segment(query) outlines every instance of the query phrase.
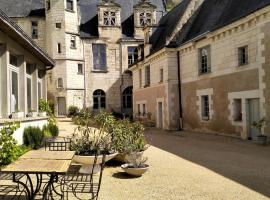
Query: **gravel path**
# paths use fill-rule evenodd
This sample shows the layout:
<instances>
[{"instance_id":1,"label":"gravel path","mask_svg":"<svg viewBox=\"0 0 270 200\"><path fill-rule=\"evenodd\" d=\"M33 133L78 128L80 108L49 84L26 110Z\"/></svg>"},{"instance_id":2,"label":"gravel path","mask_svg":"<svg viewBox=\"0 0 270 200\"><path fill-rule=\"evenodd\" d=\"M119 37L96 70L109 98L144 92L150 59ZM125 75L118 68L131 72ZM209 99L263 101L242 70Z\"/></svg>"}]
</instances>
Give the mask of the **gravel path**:
<instances>
[{"instance_id":1,"label":"gravel path","mask_svg":"<svg viewBox=\"0 0 270 200\"><path fill-rule=\"evenodd\" d=\"M110 166L105 169L100 194L100 200L203 200L259 200L270 199L270 146L262 147L246 141L242 141L237 139L211 135L182 132L180 137L177 132L168 132L151 129L146 131L147 140L153 145L144 153L149 159L150 169L142 178L132 178L124 174L119 167ZM60 124L61 135L67 135L74 126L64 120Z\"/></svg>"}]
</instances>

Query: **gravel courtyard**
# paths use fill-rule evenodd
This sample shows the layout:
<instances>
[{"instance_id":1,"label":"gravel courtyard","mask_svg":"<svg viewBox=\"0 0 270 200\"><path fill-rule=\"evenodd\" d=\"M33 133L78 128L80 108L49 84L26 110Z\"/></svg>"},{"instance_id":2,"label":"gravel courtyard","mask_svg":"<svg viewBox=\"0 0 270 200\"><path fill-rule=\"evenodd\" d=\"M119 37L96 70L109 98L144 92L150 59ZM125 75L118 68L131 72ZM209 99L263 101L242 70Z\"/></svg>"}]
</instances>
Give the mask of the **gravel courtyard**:
<instances>
[{"instance_id":1,"label":"gravel courtyard","mask_svg":"<svg viewBox=\"0 0 270 200\"><path fill-rule=\"evenodd\" d=\"M228 200L257 200L270 199L270 146L265 147L256 145L251 142L243 141L237 139L211 135L186 132L167 132L149 128L146 132L147 139L151 146L144 155L149 158L150 170L142 178L132 178L124 174L120 168L112 165L108 166L105 170L100 196L100 200L185 200L194 199L199 200L210 199L217 200L221 199ZM61 121L60 124L61 135L67 135L71 131L73 127L70 123Z\"/></svg>"}]
</instances>

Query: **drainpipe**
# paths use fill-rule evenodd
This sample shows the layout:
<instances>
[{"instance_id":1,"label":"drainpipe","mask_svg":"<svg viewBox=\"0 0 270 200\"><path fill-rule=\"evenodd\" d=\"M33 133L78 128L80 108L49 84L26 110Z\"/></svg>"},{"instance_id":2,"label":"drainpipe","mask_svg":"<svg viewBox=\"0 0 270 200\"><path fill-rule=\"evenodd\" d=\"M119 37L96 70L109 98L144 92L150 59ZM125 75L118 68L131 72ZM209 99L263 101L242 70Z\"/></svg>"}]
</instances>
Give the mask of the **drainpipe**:
<instances>
[{"instance_id":1,"label":"drainpipe","mask_svg":"<svg viewBox=\"0 0 270 200\"><path fill-rule=\"evenodd\" d=\"M180 130L183 130L183 117L182 102L182 95L181 80L181 76L180 72L181 74L180 67L180 53L178 50L177 55L177 64L178 80L178 84L179 100L179 114L180 120L179 118L180 126Z\"/></svg>"},{"instance_id":2,"label":"drainpipe","mask_svg":"<svg viewBox=\"0 0 270 200\"><path fill-rule=\"evenodd\" d=\"M124 80L123 73L122 58L123 58L122 55L122 44L120 40L120 48L119 52L120 56L120 61L119 65L120 63L120 67L121 83L119 88L120 92L119 90L120 94L120 99L121 113L123 113L123 109L122 94L122 88L124 84Z\"/></svg>"},{"instance_id":3,"label":"drainpipe","mask_svg":"<svg viewBox=\"0 0 270 200\"><path fill-rule=\"evenodd\" d=\"M84 44L85 46L84 42L82 42L83 50L83 61L84 65L83 63L84 75L84 97L83 104L83 108L86 108L86 93L87 89L86 86L87 88L86 77L86 69L85 54L85 48Z\"/></svg>"}]
</instances>

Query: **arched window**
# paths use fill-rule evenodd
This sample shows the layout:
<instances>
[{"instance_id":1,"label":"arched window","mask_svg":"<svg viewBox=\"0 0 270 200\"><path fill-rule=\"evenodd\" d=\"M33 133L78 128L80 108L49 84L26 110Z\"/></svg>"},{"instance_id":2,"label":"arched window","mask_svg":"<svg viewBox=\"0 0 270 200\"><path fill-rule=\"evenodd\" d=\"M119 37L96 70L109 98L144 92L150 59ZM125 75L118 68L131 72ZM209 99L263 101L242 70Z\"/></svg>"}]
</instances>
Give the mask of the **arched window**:
<instances>
[{"instance_id":1,"label":"arched window","mask_svg":"<svg viewBox=\"0 0 270 200\"><path fill-rule=\"evenodd\" d=\"M94 110L105 109L106 107L106 95L104 91L99 89L97 90L95 90L93 94L93 108Z\"/></svg>"},{"instance_id":2,"label":"arched window","mask_svg":"<svg viewBox=\"0 0 270 200\"><path fill-rule=\"evenodd\" d=\"M131 86L129 87L127 87L123 92L123 108L126 109L131 109L132 107L132 99L133 87Z\"/></svg>"}]
</instances>

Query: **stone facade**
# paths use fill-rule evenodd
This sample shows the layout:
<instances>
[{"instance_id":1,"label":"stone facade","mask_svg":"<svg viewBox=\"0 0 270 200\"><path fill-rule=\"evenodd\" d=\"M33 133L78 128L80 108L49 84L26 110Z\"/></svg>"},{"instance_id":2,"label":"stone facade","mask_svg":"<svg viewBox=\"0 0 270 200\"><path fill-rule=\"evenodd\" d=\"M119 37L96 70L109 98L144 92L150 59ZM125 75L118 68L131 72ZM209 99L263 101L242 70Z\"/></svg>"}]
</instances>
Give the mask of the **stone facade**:
<instances>
[{"instance_id":1,"label":"stone facade","mask_svg":"<svg viewBox=\"0 0 270 200\"><path fill-rule=\"evenodd\" d=\"M146 57L140 62L132 67L133 74L134 96L135 105L134 110L140 109L136 104L145 104L147 108L147 112L154 112L153 118L157 121L155 122L159 128L157 101L163 101L163 107L164 129L173 129L181 127L187 130L212 133L232 136L247 139L253 139L258 133L251 125L253 122L265 117L266 121L265 134L269 135L270 123L269 104L268 100L270 96L269 71L269 39L270 8L268 6L225 26L219 28L214 31L201 35L193 40L180 45L178 48L164 48ZM166 46L173 42L177 42L178 37L181 33L183 25L189 20L191 3L187 8L185 12L188 16L183 15L171 37L167 37ZM212 71L202 74L199 72L200 66L200 57L202 49L208 49L208 61ZM146 65L151 67L151 82L150 87L143 88L145 86L139 83L141 78L143 83L145 77L144 73ZM165 82L172 83L162 87L156 84L160 66L164 68L164 78ZM239 62L244 48L246 63L243 64ZM179 89L181 93L181 105L178 98ZM176 76L178 66L180 79ZM174 88L169 93L167 88ZM179 88L177 83L179 80L181 87ZM204 115L205 109L207 117ZM180 104L182 109L178 108ZM169 126L170 122L173 126Z\"/></svg>"},{"instance_id":2,"label":"stone facade","mask_svg":"<svg viewBox=\"0 0 270 200\"><path fill-rule=\"evenodd\" d=\"M80 33L81 17L81 11L77 2L73 0L73 6L72 10L67 9L68 5L66 0L45 0L45 17L27 17L13 18L24 29L27 34L31 36L32 32L32 21L37 22L38 26L38 37L36 41L42 48L46 49L49 54L55 61L56 67L48 73L48 99L54 102L55 106L55 110L58 115L66 115L68 107L74 105L80 108L85 107L89 107L93 109L93 94L98 90L104 91L106 95L106 110L113 111L121 113L125 112L123 105L123 99L122 94L124 90L132 86L132 75L128 70L129 66L128 59L128 47L136 47L143 42L144 35L143 28L140 24L140 12L150 12L153 24L158 22L156 15L156 6L149 3L140 2L134 9L133 17L134 25L129 29L134 29L134 37L124 38L122 32L122 17L123 9L120 4L114 3L114 1L101 1L96 5L97 19L96 27L89 27L92 29L98 28L98 36L92 37L81 37ZM106 47L106 70L94 70L94 59L93 44L104 44ZM115 24L111 25L104 22L107 13L115 12ZM75 38L76 47L72 48L71 40ZM82 66L82 72L79 73L79 65ZM59 54L59 48L61 48L61 52Z\"/></svg>"}]
</instances>

